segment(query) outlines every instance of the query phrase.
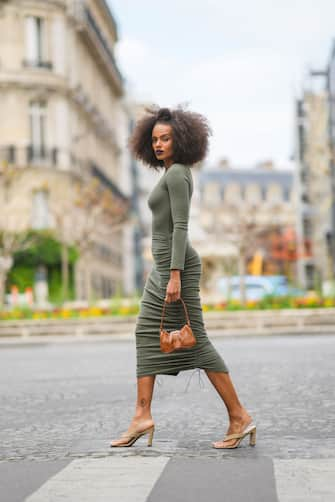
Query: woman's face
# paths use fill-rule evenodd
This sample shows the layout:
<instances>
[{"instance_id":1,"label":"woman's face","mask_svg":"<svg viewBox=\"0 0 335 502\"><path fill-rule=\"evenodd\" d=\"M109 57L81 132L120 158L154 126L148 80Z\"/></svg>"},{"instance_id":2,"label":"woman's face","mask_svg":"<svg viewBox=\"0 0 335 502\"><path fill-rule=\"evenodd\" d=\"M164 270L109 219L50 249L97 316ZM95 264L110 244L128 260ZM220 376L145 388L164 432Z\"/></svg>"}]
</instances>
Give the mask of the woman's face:
<instances>
[{"instance_id":1,"label":"woman's face","mask_svg":"<svg viewBox=\"0 0 335 502\"><path fill-rule=\"evenodd\" d=\"M173 161L173 140L172 127L168 124L160 123L156 123L152 131L152 147L157 158L158 159L164 161L164 164L167 165Z\"/></svg>"}]
</instances>

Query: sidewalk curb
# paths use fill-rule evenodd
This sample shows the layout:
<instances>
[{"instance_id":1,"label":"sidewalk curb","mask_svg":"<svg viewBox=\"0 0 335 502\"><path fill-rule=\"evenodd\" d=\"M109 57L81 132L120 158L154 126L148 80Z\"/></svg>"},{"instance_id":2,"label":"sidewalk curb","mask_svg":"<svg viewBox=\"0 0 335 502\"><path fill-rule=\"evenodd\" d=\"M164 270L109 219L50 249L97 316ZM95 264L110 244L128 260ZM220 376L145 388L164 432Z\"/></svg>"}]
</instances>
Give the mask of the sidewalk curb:
<instances>
[{"instance_id":1,"label":"sidewalk curb","mask_svg":"<svg viewBox=\"0 0 335 502\"><path fill-rule=\"evenodd\" d=\"M63 335L41 335L19 336L0 336L0 346L27 345L36 345L56 343L81 343L104 342L135 342L135 334L134 332L122 334L109 334ZM335 327L329 327L321 326L311 330L270 330L266 331L246 330L227 330L223 332L220 330L207 330L208 338L213 339L238 338L254 338L284 336L319 336L317 335L331 336L335 335Z\"/></svg>"}]
</instances>

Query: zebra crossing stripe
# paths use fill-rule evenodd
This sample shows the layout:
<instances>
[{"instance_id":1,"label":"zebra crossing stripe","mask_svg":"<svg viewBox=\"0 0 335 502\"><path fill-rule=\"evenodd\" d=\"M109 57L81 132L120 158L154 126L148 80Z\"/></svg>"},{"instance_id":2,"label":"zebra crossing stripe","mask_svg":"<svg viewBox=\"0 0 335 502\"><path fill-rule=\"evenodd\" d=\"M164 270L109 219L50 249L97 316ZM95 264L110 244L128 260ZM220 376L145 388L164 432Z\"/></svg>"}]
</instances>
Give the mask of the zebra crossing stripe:
<instances>
[{"instance_id":1,"label":"zebra crossing stripe","mask_svg":"<svg viewBox=\"0 0 335 502\"><path fill-rule=\"evenodd\" d=\"M276 486L279 502L335 502L335 459L292 459L288 460L276 459L273 460Z\"/></svg>"},{"instance_id":2,"label":"zebra crossing stripe","mask_svg":"<svg viewBox=\"0 0 335 502\"><path fill-rule=\"evenodd\" d=\"M261 502L335 502L335 459L273 459L266 457L252 459L172 458L166 456L152 457L144 457L140 456L111 456L99 458L83 458L74 460L45 483L35 492L27 498L25 502L110 502L163 502L167 501L199 502L204 500L204 490L209 496L209 500L226 500L242 502L245 498L246 488L251 500Z\"/></svg>"},{"instance_id":3,"label":"zebra crossing stripe","mask_svg":"<svg viewBox=\"0 0 335 502\"><path fill-rule=\"evenodd\" d=\"M110 456L102 458L75 459L69 465L52 477L35 492L27 498L25 502L72 502L76 501L85 502L136 502L145 502L154 484L159 477L170 458L166 457L126 457Z\"/></svg>"}]
</instances>

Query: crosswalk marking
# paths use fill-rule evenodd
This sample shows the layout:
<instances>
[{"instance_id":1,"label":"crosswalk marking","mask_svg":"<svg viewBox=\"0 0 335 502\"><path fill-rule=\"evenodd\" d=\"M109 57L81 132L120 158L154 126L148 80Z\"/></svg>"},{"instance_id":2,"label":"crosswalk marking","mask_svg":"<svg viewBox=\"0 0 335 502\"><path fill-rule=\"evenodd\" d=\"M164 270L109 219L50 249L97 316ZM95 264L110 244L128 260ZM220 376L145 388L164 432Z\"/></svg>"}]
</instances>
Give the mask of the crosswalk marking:
<instances>
[{"instance_id":1,"label":"crosswalk marking","mask_svg":"<svg viewBox=\"0 0 335 502\"><path fill-rule=\"evenodd\" d=\"M115 457L111 456L102 458L76 459L41 486L35 493L26 498L26 502L73 502L77 501L84 502L136 502L145 502L154 484L159 477L170 457Z\"/></svg>"},{"instance_id":2,"label":"crosswalk marking","mask_svg":"<svg viewBox=\"0 0 335 502\"><path fill-rule=\"evenodd\" d=\"M215 459L160 456L155 457L110 455L109 457L76 459L42 485L37 491L24 500L28 502L120 502L164 502L168 500L202 502L207 489L211 500L221 500L224 494L226 500L235 501L245 500L245 490L259 502L335 502L335 459L272 459L268 457L258 457L254 459L232 458Z\"/></svg>"},{"instance_id":3,"label":"crosswalk marking","mask_svg":"<svg viewBox=\"0 0 335 502\"><path fill-rule=\"evenodd\" d=\"M289 460L273 459L277 493L279 502L335 502L335 459L291 459Z\"/></svg>"}]
</instances>

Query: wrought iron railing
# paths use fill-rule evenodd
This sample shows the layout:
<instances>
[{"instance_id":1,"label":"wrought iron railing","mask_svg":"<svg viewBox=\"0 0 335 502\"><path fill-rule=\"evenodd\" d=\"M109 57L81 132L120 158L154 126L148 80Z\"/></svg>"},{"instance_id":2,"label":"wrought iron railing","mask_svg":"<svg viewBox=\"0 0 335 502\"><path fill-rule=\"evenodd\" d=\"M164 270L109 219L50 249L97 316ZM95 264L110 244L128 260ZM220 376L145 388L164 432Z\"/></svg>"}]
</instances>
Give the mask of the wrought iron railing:
<instances>
[{"instance_id":1,"label":"wrought iron railing","mask_svg":"<svg viewBox=\"0 0 335 502\"><path fill-rule=\"evenodd\" d=\"M102 33L95 19L88 8L84 6L84 13L86 22L91 29L92 29L102 48L107 57L117 74L117 75L121 82L123 82L123 77L118 67L114 56L113 51Z\"/></svg>"},{"instance_id":2,"label":"wrought iron railing","mask_svg":"<svg viewBox=\"0 0 335 502\"><path fill-rule=\"evenodd\" d=\"M25 147L19 147L12 145L4 146L0 147L0 160L9 164L20 165L25 165L33 163L47 163L53 165L58 165L58 148L55 147L51 148L47 148L43 146L39 147L30 144Z\"/></svg>"},{"instance_id":3,"label":"wrought iron railing","mask_svg":"<svg viewBox=\"0 0 335 502\"><path fill-rule=\"evenodd\" d=\"M48 61L40 60L28 60L24 59L22 63L24 67L31 68L38 68L52 70L53 66L52 62Z\"/></svg>"},{"instance_id":4,"label":"wrought iron railing","mask_svg":"<svg viewBox=\"0 0 335 502\"><path fill-rule=\"evenodd\" d=\"M0 147L0 170L7 166L10 166L22 168L30 166L36 166L55 167L66 170L70 169L74 171L82 171L84 168L84 161L75 156L73 152L57 147L40 147L30 144L24 147L19 147L15 145L5 145Z\"/></svg>"}]
</instances>

